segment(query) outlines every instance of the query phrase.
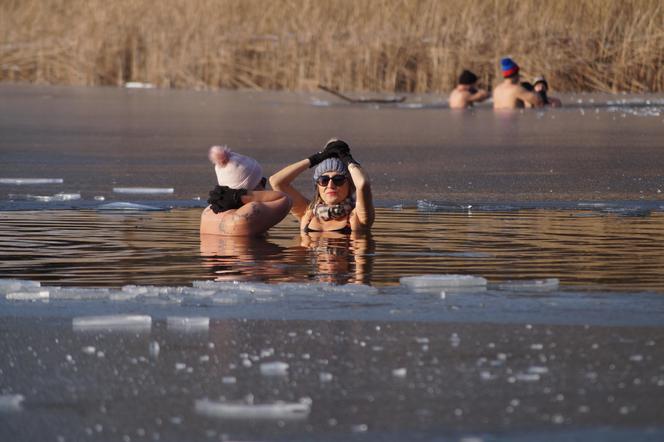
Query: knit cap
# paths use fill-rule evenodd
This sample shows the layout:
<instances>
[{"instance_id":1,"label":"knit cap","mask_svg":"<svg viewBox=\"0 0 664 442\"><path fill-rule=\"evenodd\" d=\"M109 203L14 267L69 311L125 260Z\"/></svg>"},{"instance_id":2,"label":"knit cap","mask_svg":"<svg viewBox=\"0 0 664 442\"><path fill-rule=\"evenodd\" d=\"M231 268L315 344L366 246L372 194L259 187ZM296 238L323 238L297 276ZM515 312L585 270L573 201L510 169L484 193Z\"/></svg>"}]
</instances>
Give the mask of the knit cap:
<instances>
[{"instance_id":1,"label":"knit cap","mask_svg":"<svg viewBox=\"0 0 664 442\"><path fill-rule=\"evenodd\" d=\"M262 168L255 159L233 152L227 146L212 146L209 151L209 159L215 166L215 170L219 186L226 186L232 189L243 189L252 190L256 188L260 182L263 176Z\"/></svg>"},{"instance_id":2,"label":"knit cap","mask_svg":"<svg viewBox=\"0 0 664 442\"><path fill-rule=\"evenodd\" d=\"M348 170L345 164L339 159L335 157L331 157L326 159L317 165L314 171L313 180L317 181L320 176L327 172L337 172L344 175L348 176Z\"/></svg>"},{"instance_id":3,"label":"knit cap","mask_svg":"<svg viewBox=\"0 0 664 442\"><path fill-rule=\"evenodd\" d=\"M508 78L518 73L519 71L519 67L510 57L506 57L501 60L501 67L502 73L504 78Z\"/></svg>"}]
</instances>

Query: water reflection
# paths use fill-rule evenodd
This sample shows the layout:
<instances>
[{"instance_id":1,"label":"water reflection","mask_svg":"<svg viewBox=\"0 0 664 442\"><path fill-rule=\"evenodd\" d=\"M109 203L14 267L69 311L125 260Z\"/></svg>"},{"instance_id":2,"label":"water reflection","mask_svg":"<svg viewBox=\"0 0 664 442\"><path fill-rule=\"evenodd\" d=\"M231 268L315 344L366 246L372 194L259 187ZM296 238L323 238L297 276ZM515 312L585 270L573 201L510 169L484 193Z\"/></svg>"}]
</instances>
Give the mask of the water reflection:
<instances>
[{"instance_id":1,"label":"water reflection","mask_svg":"<svg viewBox=\"0 0 664 442\"><path fill-rule=\"evenodd\" d=\"M483 276L491 282L519 279L559 278L563 287L572 284L601 290L664 291L661 269L664 265L664 214L655 212L648 216L625 216L597 211L524 210L511 212L453 213L379 209L372 237L353 236L345 237L330 233L301 237L296 224L288 219L271 231L267 238L246 240L219 237L201 238L198 231L199 209L112 216L89 211L0 212L0 277L32 279L51 285L119 286L127 284L187 285L193 280L228 279L274 282L304 282L311 281L381 285L396 284L400 276L429 273L456 273Z\"/></svg>"}]
</instances>

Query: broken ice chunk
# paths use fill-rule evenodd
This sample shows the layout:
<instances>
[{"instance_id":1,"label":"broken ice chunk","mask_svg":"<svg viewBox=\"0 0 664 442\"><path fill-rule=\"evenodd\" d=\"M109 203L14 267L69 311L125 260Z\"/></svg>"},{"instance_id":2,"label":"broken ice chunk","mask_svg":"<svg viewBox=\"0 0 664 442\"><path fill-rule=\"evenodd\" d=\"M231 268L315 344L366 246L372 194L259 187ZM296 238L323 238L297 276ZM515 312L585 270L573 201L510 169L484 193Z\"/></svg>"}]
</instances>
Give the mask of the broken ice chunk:
<instances>
[{"instance_id":1,"label":"broken ice chunk","mask_svg":"<svg viewBox=\"0 0 664 442\"><path fill-rule=\"evenodd\" d=\"M400 284L414 291L427 290L436 290L437 294L442 287L449 290L482 290L486 289L487 282L486 278L470 275L438 274L421 275L404 277L400 277Z\"/></svg>"},{"instance_id":2,"label":"broken ice chunk","mask_svg":"<svg viewBox=\"0 0 664 442\"><path fill-rule=\"evenodd\" d=\"M109 203L98 206L96 210L102 210L115 211L113 210L122 211L163 211L169 209L151 206L147 205L125 202L112 202L114 203Z\"/></svg>"},{"instance_id":3,"label":"broken ice chunk","mask_svg":"<svg viewBox=\"0 0 664 442\"><path fill-rule=\"evenodd\" d=\"M0 412L14 412L23 410L21 405L24 400L24 396L20 394L0 394Z\"/></svg>"},{"instance_id":4,"label":"broken ice chunk","mask_svg":"<svg viewBox=\"0 0 664 442\"><path fill-rule=\"evenodd\" d=\"M170 194L174 193L174 188L168 188L146 187L114 187L113 190L114 193L127 194Z\"/></svg>"},{"instance_id":5,"label":"broken ice chunk","mask_svg":"<svg viewBox=\"0 0 664 442\"><path fill-rule=\"evenodd\" d=\"M497 286L499 290L512 291L550 291L557 290L559 286L559 279L555 278L548 278L546 279L523 280L517 281L506 281L498 284Z\"/></svg>"},{"instance_id":6,"label":"broken ice chunk","mask_svg":"<svg viewBox=\"0 0 664 442\"><path fill-rule=\"evenodd\" d=\"M207 317L167 317L167 328L170 330L186 331L195 330L208 330L209 326L210 319Z\"/></svg>"},{"instance_id":7,"label":"broken ice chunk","mask_svg":"<svg viewBox=\"0 0 664 442\"><path fill-rule=\"evenodd\" d=\"M147 330L151 329L152 319L150 316L140 315L109 315L105 316L95 316L75 317L72 321L73 329L77 331L92 330L128 330L132 331Z\"/></svg>"},{"instance_id":8,"label":"broken ice chunk","mask_svg":"<svg viewBox=\"0 0 664 442\"><path fill-rule=\"evenodd\" d=\"M24 300L31 301L49 299L49 290L24 290L22 291L11 292L6 294L6 299L11 300Z\"/></svg>"},{"instance_id":9,"label":"broken ice chunk","mask_svg":"<svg viewBox=\"0 0 664 442\"><path fill-rule=\"evenodd\" d=\"M260 371L262 375L267 376L286 376L288 373L289 364L284 362L276 361L272 362L266 362L260 364Z\"/></svg>"},{"instance_id":10,"label":"broken ice chunk","mask_svg":"<svg viewBox=\"0 0 664 442\"><path fill-rule=\"evenodd\" d=\"M279 401L271 404L253 404L224 402L212 401L208 399L202 399L195 402L195 411L200 414L212 417L227 419L236 419L240 420L249 419L293 421L306 419L309 415L311 410L311 400L301 400L300 402L292 403L283 402Z\"/></svg>"},{"instance_id":11,"label":"broken ice chunk","mask_svg":"<svg viewBox=\"0 0 664 442\"><path fill-rule=\"evenodd\" d=\"M27 280L13 279L0 279L0 293L7 293L11 292L22 291L26 289L35 289L41 286L39 282Z\"/></svg>"},{"instance_id":12,"label":"broken ice chunk","mask_svg":"<svg viewBox=\"0 0 664 442\"><path fill-rule=\"evenodd\" d=\"M61 184L64 180L61 178L0 178L0 184L21 185L49 184Z\"/></svg>"}]
</instances>

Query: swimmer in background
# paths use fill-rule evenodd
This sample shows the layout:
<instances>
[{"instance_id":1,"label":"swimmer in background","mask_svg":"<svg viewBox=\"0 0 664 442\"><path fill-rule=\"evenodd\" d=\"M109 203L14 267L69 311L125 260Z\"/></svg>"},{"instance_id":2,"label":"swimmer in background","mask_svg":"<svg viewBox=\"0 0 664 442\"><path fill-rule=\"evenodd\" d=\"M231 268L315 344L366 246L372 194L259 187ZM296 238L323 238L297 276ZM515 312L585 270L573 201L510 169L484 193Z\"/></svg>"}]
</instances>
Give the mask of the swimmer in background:
<instances>
[{"instance_id":1,"label":"swimmer in background","mask_svg":"<svg viewBox=\"0 0 664 442\"><path fill-rule=\"evenodd\" d=\"M524 88L520 83L519 67L511 58L503 58L501 61L501 68L504 81L497 86L493 92L493 105L494 109L509 109L522 108L528 105L535 107L541 107L543 103L539 95Z\"/></svg>"},{"instance_id":2,"label":"swimmer in background","mask_svg":"<svg viewBox=\"0 0 664 442\"><path fill-rule=\"evenodd\" d=\"M468 70L464 70L459 77L458 84L455 89L451 92L449 100L449 105L451 109L463 109L472 107L474 103L483 101L489 98L490 94L485 89L477 89L476 86L478 79L474 73Z\"/></svg>"},{"instance_id":3,"label":"swimmer in background","mask_svg":"<svg viewBox=\"0 0 664 442\"><path fill-rule=\"evenodd\" d=\"M543 102L545 106L557 107L561 107L562 103L560 99L554 97L548 96L548 90L549 88L548 83L543 76L538 76L533 81L534 92L538 94Z\"/></svg>"},{"instance_id":4,"label":"swimmer in background","mask_svg":"<svg viewBox=\"0 0 664 442\"><path fill-rule=\"evenodd\" d=\"M255 159L233 152L225 146L212 146L209 152L209 159L215 166L218 184L210 193L209 205L202 213L199 233L204 234L251 236L264 234L267 230L284 219L291 207L291 198L283 192L265 190L267 178L263 177L261 166Z\"/></svg>"},{"instance_id":5,"label":"swimmer in background","mask_svg":"<svg viewBox=\"0 0 664 442\"><path fill-rule=\"evenodd\" d=\"M290 165L271 176L269 181L273 189L283 192L289 196L293 202L291 212L300 222L300 233L337 231L346 234L351 232L368 231L374 222L375 214L369 178L358 162L352 157L348 144L338 139L330 139L323 150L307 158ZM292 186L292 182L307 169L314 168L313 180L314 184L314 195L311 202Z\"/></svg>"}]
</instances>

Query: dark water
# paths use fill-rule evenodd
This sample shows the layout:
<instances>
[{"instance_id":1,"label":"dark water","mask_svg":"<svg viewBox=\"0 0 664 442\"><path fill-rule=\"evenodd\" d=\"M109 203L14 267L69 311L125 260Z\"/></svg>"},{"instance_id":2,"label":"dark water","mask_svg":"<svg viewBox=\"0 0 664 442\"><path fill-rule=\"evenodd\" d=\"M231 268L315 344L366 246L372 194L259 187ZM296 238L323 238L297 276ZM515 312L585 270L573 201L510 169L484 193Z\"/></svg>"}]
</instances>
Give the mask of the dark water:
<instances>
[{"instance_id":1,"label":"dark water","mask_svg":"<svg viewBox=\"0 0 664 442\"><path fill-rule=\"evenodd\" d=\"M664 213L663 98L654 96L567 96L562 110L494 114L484 106L472 112L451 112L438 97L410 97L405 106L353 106L336 103L321 94L159 91L1 86L0 91L0 178L57 178L62 183L30 185L0 183L0 433L0 440L24 441L245 440L609 441L660 440L664 439L664 337ZM301 237L290 217L263 238L248 240L198 235L198 216L215 174L205 158L208 145L222 143L259 159L267 174L316 150L331 136L346 138L370 175L379 209L373 235ZM417 291L400 284L399 278L425 274L460 274L487 278L488 285L460 288L437 286ZM114 192L113 187L173 188L172 194L127 195ZM110 203L139 203L147 207L132 211L105 210ZM511 285L509 281L545 280L545 285ZM296 183L306 192L311 183L304 177Z\"/></svg>"},{"instance_id":2,"label":"dark water","mask_svg":"<svg viewBox=\"0 0 664 442\"><path fill-rule=\"evenodd\" d=\"M411 209L379 209L373 235L301 237L295 219L289 217L265 238L253 239L229 238L214 235L202 236L198 233L199 208L166 212L137 212L126 214L97 211L25 211L0 213L0 277L35 280L47 285L87 286L160 285L188 285L194 280L239 280L243 281L360 283L381 286L398 284L399 277L427 273L482 275L494 284L507 280L558 278L563 287L599 291L664 291L664 214L658 212L632 217L630 212L607 213L600 211L539 210L465 213L433 212Z\"/></svg>"}]
</instances>

